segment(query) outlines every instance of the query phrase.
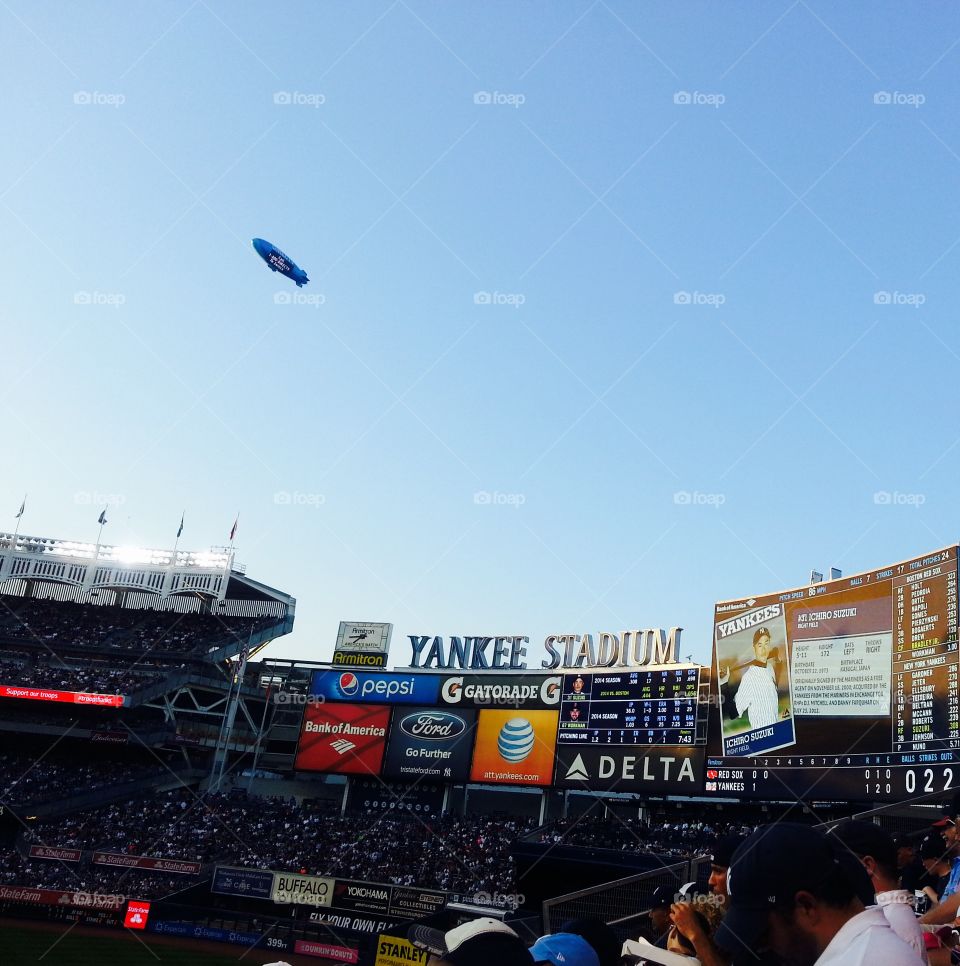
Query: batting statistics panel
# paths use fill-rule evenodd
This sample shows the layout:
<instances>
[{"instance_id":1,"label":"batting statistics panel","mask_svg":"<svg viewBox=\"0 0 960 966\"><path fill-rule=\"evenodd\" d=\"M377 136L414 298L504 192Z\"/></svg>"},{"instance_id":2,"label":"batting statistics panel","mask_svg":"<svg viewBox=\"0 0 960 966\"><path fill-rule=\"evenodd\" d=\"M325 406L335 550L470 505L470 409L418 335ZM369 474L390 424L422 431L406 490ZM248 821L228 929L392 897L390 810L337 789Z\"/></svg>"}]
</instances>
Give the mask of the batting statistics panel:
<instances>
[{"instance_id":1,"label":"batting statistics panel","mask_svg":"<svg viewBox=\"0 0 960 966\"><path fill-rule=\"evenodd\" d=\"M860 575L755 598L717 604L714 633L714 726L711 731L705 790L710 794L766 799L901 800L910 796L934 795L960 786L960 662L957 631L957 546Z\"/></svg>"}]
</instances>

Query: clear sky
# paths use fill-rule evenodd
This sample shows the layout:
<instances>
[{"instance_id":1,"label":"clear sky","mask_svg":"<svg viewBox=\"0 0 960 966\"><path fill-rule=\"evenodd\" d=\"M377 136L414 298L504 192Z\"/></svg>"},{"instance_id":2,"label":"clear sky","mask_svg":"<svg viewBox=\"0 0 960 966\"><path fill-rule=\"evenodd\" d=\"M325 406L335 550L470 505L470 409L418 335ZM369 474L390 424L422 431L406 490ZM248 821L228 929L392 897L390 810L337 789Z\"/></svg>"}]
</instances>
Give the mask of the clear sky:
<instances>
[{"instance_id":1,"label":"clear sky","mask_svg":"<svg viewBox=\"0 0 960 966\"><path fill-rule=\"evenodd\" d=\"M868 569L956 541L960 429L955 418L959 346L956 279L960 256L960 11L950 4L851 3L397 2L45 4L0 2L2 296L4 468L0 485L0 527L11 529L24 492L30 493L21 532L92 540L103 503L112 503L105 541L170 547L185 509L184 548L223 544L239 510L238 556L253 576L298 597L296 631L268 655L327 659L340 619L394 622L394 661L407 662L406 634L529 635L535 665L544 635L683 625L685 652L707 659L714 601L806 583L811 568ZM311 275L304 290L268 270L250 246L254 235L272 240Z\"/></svg>"}]
</instances>

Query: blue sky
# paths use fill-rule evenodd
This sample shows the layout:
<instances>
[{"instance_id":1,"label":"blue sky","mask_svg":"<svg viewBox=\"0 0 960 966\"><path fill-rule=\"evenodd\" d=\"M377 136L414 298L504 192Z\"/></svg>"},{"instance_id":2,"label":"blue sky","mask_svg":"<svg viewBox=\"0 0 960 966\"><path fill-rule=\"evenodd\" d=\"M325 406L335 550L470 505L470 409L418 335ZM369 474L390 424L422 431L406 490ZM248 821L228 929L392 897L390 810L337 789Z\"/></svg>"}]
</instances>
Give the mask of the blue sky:
<instances>
[{"instance_id":1,"label":"blue sky","mask_svg":"<svg viewBox=\"0 0 960 966\"><path fill-rule=\"evenodd\" d=\"M185 508L184 547L222 544L239 510L238 557L254 576L298 597L297 629L269 655L327 659L339 619L394 622L394 660L407 662L406 634L530 635L535 665L544 635L683 625L685 652L707 659L714 601L804 583L812 567L863 570L955 542L960 429L953 418L960 337L957 332L960 15L949 5L506 3L291 3L281 7L208 3L41 5L13 1L0 7L5 148L0 157L4 363L0 389L7 457L0 496L10 530L24 492L30 493L23 532L91 540L102 502L114 503L105 540L169 547ZM253 235L273 240L310 273L303 291L266 269L249 244Z\"/></svg>"}]
</instances>

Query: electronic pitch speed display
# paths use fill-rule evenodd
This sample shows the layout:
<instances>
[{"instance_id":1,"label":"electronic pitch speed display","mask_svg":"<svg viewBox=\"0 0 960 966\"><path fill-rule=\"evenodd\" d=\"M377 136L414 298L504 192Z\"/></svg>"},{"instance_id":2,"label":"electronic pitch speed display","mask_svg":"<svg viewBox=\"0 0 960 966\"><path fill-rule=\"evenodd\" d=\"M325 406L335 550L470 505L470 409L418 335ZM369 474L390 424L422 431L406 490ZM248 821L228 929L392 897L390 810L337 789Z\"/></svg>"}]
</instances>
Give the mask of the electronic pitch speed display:
<instances>
[{"instance_id":1,"label":"electronic pitch speed display","mask_svg":"<svg viewBox=\"0 0 960 966\"><path fill-rule=\"evenodd\" d=\"M957 546L867 573L770 595L720 603L715 609L712 720L705 786L707 794L787 800L792 798L867 801L941 795L960 786L960 655L958 651Z\"/></svg>"},{"instance_id":2,"label":"electronic pitch speed display","mask_svg":"<svg viewBox=\"0 0 960 966\"><path fill-rule=\"evenodd\" d=\"M571 673L564 676L558 737L558 744L629 745L692 745L702 743L706 730L705 701L700 700L700 668L696 666L672 666L660 668L607 672L594 669L591 673Z\"/></svg>"}]
</instances>

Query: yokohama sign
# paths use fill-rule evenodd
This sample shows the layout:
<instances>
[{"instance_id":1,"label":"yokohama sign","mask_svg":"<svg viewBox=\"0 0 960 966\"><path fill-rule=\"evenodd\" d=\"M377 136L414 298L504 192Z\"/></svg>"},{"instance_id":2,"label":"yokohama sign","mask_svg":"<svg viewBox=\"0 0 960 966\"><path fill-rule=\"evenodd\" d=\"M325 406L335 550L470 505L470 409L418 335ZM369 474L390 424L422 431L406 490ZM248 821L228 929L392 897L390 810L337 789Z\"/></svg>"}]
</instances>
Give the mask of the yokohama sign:
<instances>
[{"instance_id":1,"label":"yokohama sign","mask_svg":"<svg viewBox=\"0 0 960 966\"><path fill-rule=\"evenodd\" d=\"M65 691L40 688L0 685L0 697L46 701L94 706L113 707L120 707L124 706L125 699L123 695Z\"/></svg>"}]
</instances>

